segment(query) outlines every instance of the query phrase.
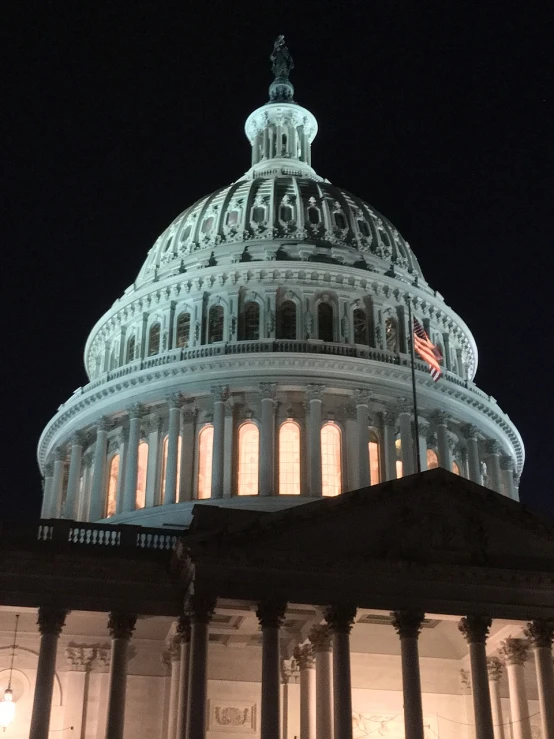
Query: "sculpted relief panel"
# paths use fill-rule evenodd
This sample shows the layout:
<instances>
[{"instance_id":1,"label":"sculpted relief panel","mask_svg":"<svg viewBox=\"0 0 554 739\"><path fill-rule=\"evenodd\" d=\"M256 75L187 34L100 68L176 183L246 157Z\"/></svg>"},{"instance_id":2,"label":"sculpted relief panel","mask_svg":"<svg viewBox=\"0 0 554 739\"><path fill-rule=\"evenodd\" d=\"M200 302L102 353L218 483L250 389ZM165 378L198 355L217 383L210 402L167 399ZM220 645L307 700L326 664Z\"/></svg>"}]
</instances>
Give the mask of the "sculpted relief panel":
<instances>
[{"instance_id":1,"label":"sculpted relief panel","mask_svg":"<svg viewBox=\"0 0 554 739\"><path fill-rule=\"evenodd\" d=\"M208 731L232 733L243 733L252 734L256 733L257 723L257 708L256 704L249 701L242 701L234 699L227 701L220 699L210 700L208 702Z\"/></svg>"}]
</instances>

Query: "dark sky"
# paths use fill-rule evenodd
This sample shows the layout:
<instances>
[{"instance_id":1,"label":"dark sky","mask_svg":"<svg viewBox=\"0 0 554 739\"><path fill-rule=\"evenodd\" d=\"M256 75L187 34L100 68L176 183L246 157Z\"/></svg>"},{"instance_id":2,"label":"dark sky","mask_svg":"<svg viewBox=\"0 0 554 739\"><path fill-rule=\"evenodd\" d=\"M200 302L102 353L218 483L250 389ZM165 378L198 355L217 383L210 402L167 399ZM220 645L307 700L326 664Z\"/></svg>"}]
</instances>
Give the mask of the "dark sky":
<instances>
[{"instance_id":1,"label":"dark sky","mask_svg":"<svg viewBox=\"0 0 554 739\"><path fill-rule=\"evenodd\" d=\"M266 100L271 77L268 57L276 34L284 33L295 62L296 100L314 112L321 128L312 152L316 171L367 200L392 220L415 250L427 280L465 320L474 333L480 353L477 383L494 396L520 429L528 455L520 492L524 502L554 514L552 347L553 237L553 60L554 16L551 2L344 0L188 2L22 2L4 5L2 107L4 173L2 235L2 453L0 483L5 517L37 515L41 490L34 449L43 426L76 387L86 383L82 360L83 346L91 326L134 279L153 241L178 213L201 196L235 180L249 167L249 145L242 131L245 117Z\"/></svg>"}]
</instances>

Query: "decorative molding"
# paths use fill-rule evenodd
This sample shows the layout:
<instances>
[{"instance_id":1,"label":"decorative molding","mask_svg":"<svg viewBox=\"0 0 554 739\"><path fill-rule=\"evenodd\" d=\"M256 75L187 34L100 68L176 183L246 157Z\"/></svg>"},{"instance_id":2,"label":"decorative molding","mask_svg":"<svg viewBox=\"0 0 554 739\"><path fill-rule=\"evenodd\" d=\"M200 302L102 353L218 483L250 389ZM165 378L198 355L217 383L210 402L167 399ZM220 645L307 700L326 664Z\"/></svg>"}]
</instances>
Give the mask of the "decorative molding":
<instances>
[{"instance_id":1,"label":"decorative molding","mask_svg":"<svg viewBox=\"0 0 554 739\"><path fill-rule=\"evenodd\" d=\"M258 386L259 390L262 400L267 399L274 400L276 393L277 383L262 382Z\"/></svg>"},{"instance_id":2,"label":"decorative molding","mask_svg":"<svg viewBox=\"0 0 554 739\"><path fill-rule=\"evenodd\" d=\"M262 629L269 628L280 628L284 621L286 607L286 603L282 601L272 600L266 599L258 603L256 614Z\"/></svg>"},{"instance_id":3,"label":"decorative molding","mask_svg":"<svg viewBox=\"0 0 554 739\"><path fill-rule=\"evenodd\" d=\"M97 645L85 645L71 644L71 642L65 650L65 656L69 664L72 671L87 672L91 670L94 661L96 657Z\"/></svg>"},{"instance_id":4,"label":"decorative molding","mask_svg":"<svg viewBox=\"0 0 554 739\"><path fill-rule=\"evenodd\" d=\"M319 384L314 384L310 383L306 385L306 399L309 403L313 400L317 400L321 401L324 393L326 389L325 385Z\"/></svg>"},{"instance_id":5,"label":"decorative molding","mask_svg":"<svg viewBox=\"0 0 554 739\"><path fill-rule=\"evenodd\" d=\"M136 616L137 615L119 612L110 612L108 622L108 629L112 639L130 639L135 628L136 620Z\"/></svg>"},{"instance_id":6,"label":"decorative molding","mask_svg":"<svg viewBox=\"0 0 554 739\"><path fill-rule=\"evenodd\" d=\"M332 635L328 624L313 625L308 634L308 638L312 644L314 653L331 651Z\"/></svg>"},{"instance_id":7,"label":"decorative molding","mask_svg":"<svg viewBox=\"0 0 554 739\"><path fill-rule=\"evenodd\" d=\"M372 394L369 390L361 389L354 389L354 397L356 405L363 405L367 406L372 398Z\"/></svg>"},{"instance_id":8,"label":"decorative molding","mask_svg":"<svg viewBox=\"0 0 554 739\"><path fill-rule=\"evenodd\" d=\"M147 414L147 410L142 404L137 402L130 405L126 408L130 420L135 419L140 419Z\"/></svg>"},{"instance_id":9,"label":"decorative molding","mask_svg":"<svg viewBox=\"0 0 554 739\"><path fill-rule=\"evenodd\" d=\"M503 452L502 447L498 441L494 439L490 439L485 442L485 450L487 454L492 455L499 455Z\"/></svg>"},{"instance_id":10,"label":"decorative molding","mask_svg":"<svg viewBox=\"0 0 554 739\"><path fill-rule=\"evenodd\" d=\"M392 624L401 640L406 638L413 639L417 639L421 630L425 616L423 613L419 613L407 611L395 611L392 615L393 617Z\"/></svg>"},{"instance_id":11,"label":"decorative molding","mask_svg":"<svg viewBox=\"0 0 554 739\"><path fill-rule=\"evenodd\" d=\"M461 619L458 625L459 630L469 644L485 644L492 624L492 619L484 615L470 615Z\"/></svg>"},{"instance_id":12,"label":"decorative molding","mask_svg":"<svg viewBox=\"0 0 554 739\"><path fill-rule=\"evenodd\" d=\"M314 649L312 643L307 643L305 644L296 646L293 651L293 656L297 663L301 671L315 667Z\"/></svg>"},{"instance_id":13,"label":"decorative molding","mask_svg":"<svg viewBox=\"0 0 554 739\"><path fill-rule=\"evenodd\" d=\"M356 607L348 604L342 604L338 605L333 605L328 607L325 612L325 618L332 632L335 633L349 634L353 625L356 614Z\"/></svg>"},{"instance_id":14,"label":"decorative molding","mask_svg":"<svg viewBox=\"0 0 554 739\"><path fill-rule=\"evenodd\" d=\"M65 619L68 614L68 610L41 606L38 610L38 618L37 622L41 635L52 635L59 636L65 624Z\"/></svg>"},{"instance_id":15,"label":"decorative molding","mask_svg":"<svg viewBox=\"0 0 554 739\"><path fill-rule=\"evenodd\" d=\"M499 652L500 658L508 665L523 665L527 660L529 656L529 644L524 639L509 638L502 642Z\"/></svg>"},{"instance_id":16,"label":"decorative molding","mask_svg":"<svg viewBox=\"0 0 554 739\"><path fill-rule=\"evenodd\" d=\"M493 682L497 682L501 679L503 672L503 665L502 660L495 656L487 657L487 668L489 681Z\"/></svg>"},{"instance_id":17,"label":"decorative molding","mask_svg":"<svg viewBox=\"0 0 554 739\"><path fill-rule=\"evenodd\" d=\"M524 634L531 644L533 648L545 647L550 649L552 647L552 643L554 636L554 619L535 619L527 624Z\"/></svg>"}]
</instances>

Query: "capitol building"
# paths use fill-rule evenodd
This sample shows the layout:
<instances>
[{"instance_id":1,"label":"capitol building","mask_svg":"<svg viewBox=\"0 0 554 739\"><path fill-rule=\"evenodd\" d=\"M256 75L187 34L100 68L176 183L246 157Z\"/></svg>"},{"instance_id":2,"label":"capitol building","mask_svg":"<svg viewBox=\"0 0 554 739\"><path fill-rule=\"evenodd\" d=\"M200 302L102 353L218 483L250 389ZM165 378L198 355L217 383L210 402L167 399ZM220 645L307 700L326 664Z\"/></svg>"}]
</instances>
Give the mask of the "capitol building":
<instances>
[{"instance_id":1,"label":"capitol building","mask_svg":"<svg viewBox=\"0 0 554 739\"><path fill-rule=\"evenodd\" d=\"M470 329L427 280L411 246L389 220L368 203L319 175L310 149L319 129L315 116L295 100L292 57L280 36L271 55L273 75L268 101L248 115L244 128L252 154L245 174L186 207L158 237L133 282L91 329L83 355L89 381L62 404L43 432L37 449L44 490L40 523L2 528L0 584L0 720L8 739L136 739L366 739L554 739L554 524L526 510L517 498L525 451L518 429L493 398L475 384L479 353ZM412 313L440 352L442 377L436 383L422 359L415 359L416 419L410 350Z\"/></svg>"}]
</instances>

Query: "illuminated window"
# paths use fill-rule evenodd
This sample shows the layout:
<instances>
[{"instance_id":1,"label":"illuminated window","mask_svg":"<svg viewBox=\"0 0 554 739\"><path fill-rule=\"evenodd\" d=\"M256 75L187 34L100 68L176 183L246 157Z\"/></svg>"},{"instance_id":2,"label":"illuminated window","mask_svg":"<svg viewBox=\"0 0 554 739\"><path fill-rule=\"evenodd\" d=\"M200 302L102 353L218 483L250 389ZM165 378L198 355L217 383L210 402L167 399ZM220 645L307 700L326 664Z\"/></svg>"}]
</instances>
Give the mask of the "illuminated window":
<instances>
[{"instance_id":1,"label":"illuminated window","mask_svg":"<svg viewBox=\"0 0 554 739\"><path fill-rule=\"evenodd\" d=\"M403 464L401 458L401 451L402 453L401 444L401 440L397 439L395 442L395 447L397 459L396 460L396 475L397 479L403 477Z\"/></svg>"},{"instance_id":2,"label":"illuminated window","mask_svg":"<svg viewBox=\"0 0 554 739\"><path fill-rule=\"evenodd\" d=\"M381 480L379 450L379 445L378 438L374 432L371 432L368 446L369 450L370 480L371 484L378 484Z\"/></svg>"},{"instance_id":3,"label":"illuminated window","mask_svg":"<svg viewBox=\"0 0 554 739\"><path fill-rule=\"evenodd\" d=\"M118 483L120 462L120 454L115 454L112 458L109 465L107 493L105 517L107 518L113 516L116 512L117 487Z\"/></svg>"},{"instance_id":4,"label":"illuminated window","mask_svg":"<svg viewBox=\"0 0 554 739\"><path fill-rule=\"evenodd\" d=\"M235 209L236 210L232 210L227 213L226 222L227 226L234 226L238 224L239 222L239 211Z\"/></svg>"},{"instance_id":5,"label":"illuminated window","mask_svg":"<svg viewBox=\"0 0 554 739\"><path fill-rule=\"evenodd\" d=\"M452 472L457 475L461 475L460 468L457 462L455 461L453 461L452 466Z\"/></svg>"},{"instance_id":6,"label":"illuminated window","mask_svg":"<svg viewBox=\"0 0 554 739\"><path fill-rule=\"evenodd\" d=\"M297 315L296 304L292 301L284 301L281 305L279 311L279 338L292 340L296 339L296 313Z\"/></svg>"},{"instance_id":7,"label":"illuminated window","mask_svg":"<svg viewBox=\"0 0 554 739\"><path fill-rule=\"evenodd\" d=\"M367 319L365 311L361 309L355 309L353 313L354 339L354 343L368 345L368 332Z\"/></svg>"},{"instance_id":8,"label":"illuminated window","mask_svg":"<svg viewBox=\"0 0 554 739\"><path fill-rule=\"evenodd\" d=\"M206 425L201 430L199 436L198 476L197 495L198 499L206 499L211 497L212 471L213 443L214 429L212 425Z\"/></svg>"},{"instance_id":9,"label":"illuminated window","mask_svg":"<svg viewBox=\"0 0 554 739\"><path fill-rule=\"evenodd\" d=\"M218 305L212 305L209 311L208 322L208 343L223 341L224 321L224 310L222 306Z\"/></svg>"},{"instance_id":10,"label":"illuminated window","mask_svg":"<svg viewBox=\"0 0 554 739\"><path fill-rule=\"evenodd\" d=\"M322 426L320 435L321 441L322 475L322 494L325 496L334 496L339 495L342 491L341 439L341 429L333 422L328 422Z\"/></svg>"},{"instance_id":11,"label":"illuminated window","mask_svg":"<svg viewBox=\"0 0 554 739\"><path fill-rule=\"evenodd\" d=\"M148 452L148 444L142 440L138 447L138 462L137 477L136 500L136 509L144 508L146 500L146 486L147 474Z\"/></svg>"},{"instance_id":12,"label":"illuminated window","mask_svg":"<svg viewBox=\"0 0 554 739\"><path fill-rule=\"evenodd\" d=\"M177 348L187 348L190 338L190 332L191 318L189 313L184 312L179 315L177 320L176 337L176 344Z\"/></svg>"},{"instance_id":13,"label":"illuminated window","mask_svg":"<svg viewBox=\"0 0 554 739\"><path fill-rule=\"evenodd\" d=\"M162 459L161 491L160 499L163 501L165 494L167 471L168 441L168 435L166 435L163 440ZM177 459L177 473L176 490L177 492L176 499L178 499L178 492L180 488L181 457L182 440L180 434L178 438Z\"/></svg>"},{"instance_id":14,"label":"illuminated window","mask_svg":"<svg viewBox=\"0 0 554 739\"><path fill-rule=\"evenodd\" d=\"M148 352L148 356L153 356L158 354L160 350L160 340L161 328L160 323L154 323L150 328L149 335Z\"/></svg>"},{"instance_id":15,"label":"illuminated window","mask_svg":"<svg viewBox=\"0 0 554 739\"><path fill-rule=\"evenodd\" d=\"M253 300L246 303L244 314L244 334L243 338L246 340L258 340L260 335L260 311L259 304Z\"/></svg>"},{"instance_id":16,"label":"illuminated window","mask_svg":"<svg viewBox=\"0 0 554 739\"><path fill-rule=\"evenodd\" d=\"M300 495L300 429L297 423L289 420L282 424L279 431L279 495Z\"/></svg>"},{"instance_id":17,"label":"illuminated window","mask_svg":"<svg viewBox=\"0 0 554 739\"><path fill-rule=\"evenodd\" d=\"M427 449L426 455L427 457L427 469L433 469L439 467L437 453L432 449Z\"/></svg>"},{"instance_id":18,"label":"illuminated window","mask_svg":"<svg viewBox=\"0 0 554 739\"><path fill-rule=\"evenodd\" d=\"M126 363L128 363L134 360L135 353L135 349L136 341L134 336L131 336L127 342Z\"/></svg>"},{"instance_id":19,"label":"illuminated window","mask_svg":"<svg viewBox=\"0 0 554 739\"><path fill-rule=\"evenodd\" d=\"M331 342L334 340L333 321L333 307L328 303L320 303L318 307L318 338L327 342Z\"/></svg>"},{"instance_id":20,"label":"illuminated window","mask_svg":"<svg viewBox=\"0 0 554 739\"><path fill-rule=\"evenodd\" d=\"M240 426L238 437L239 450L238 459L238 486L237 484L238 495L258 495L258 489L259 446L259 431L257 426L252 422L246 422Z\"/></svg>"},{"instance_id":21,"label":"illuminated window","mask_svg":"<svg viewBox=\"0 0 554 739\"><path fill-rule=\"evenodd\" d=\"M386 345L387 350L393 352L398 352L398 336L397 321L393 318L387 318L385 323Z\"/></svg>"},{"instance_id":22,"label":"illuminated window","mask_svg":"<svg viewBox=\"0 0 554 739\"><path fill-rule=\"evenodd\" d=\"M214 216L208 216L203 222L201 228L202 232L206 234L211 232L212 231L214 226L215 220Z\"/></svg>"}]
</instances>

